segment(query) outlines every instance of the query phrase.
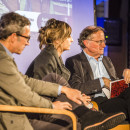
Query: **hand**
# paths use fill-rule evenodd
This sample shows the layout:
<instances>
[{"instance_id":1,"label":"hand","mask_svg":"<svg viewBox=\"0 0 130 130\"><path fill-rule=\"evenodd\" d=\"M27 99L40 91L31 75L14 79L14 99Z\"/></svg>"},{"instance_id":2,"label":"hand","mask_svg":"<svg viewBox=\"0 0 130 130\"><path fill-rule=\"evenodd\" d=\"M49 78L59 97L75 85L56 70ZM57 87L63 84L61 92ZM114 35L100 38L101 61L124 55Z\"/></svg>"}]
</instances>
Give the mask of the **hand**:
<instances>
[{"instance_id":1,"label":"hand","mask_svg":"<svg viewBox=\"0 0 130 130\"><path fill-rule=\"evenodd\" d=\"M130 69L124 69L123 73L124 79L126 82L126 83L130 83Z\"/></svg>"},{"instance_id":2,"label":"hand","mask_svg":"<svg viewBox=\"0 0 130 130\"><path fill-rule=\"evenodd\" d=\"M84 94L82 94L82 102L83 102L85 106L87 106L91 100L90 96L88 96Z\"/></svg>"},{"instance_id":3,"label":"hand","mask_svg":"<svg viewBox=\"0 0 130 130\"><path fill-rule=\"evenodd\" d=\"M64 93L67 97L68 98L73 101L77 103L78 104L82 104L82 96L80 91L76 89L69 88L65 86L63 86L61 90L61 93Z\"/></svg>"},{"instance_id":4,"label":"hand","mask_svg":"<svg viewBox=\"0 0 130 130\"><path fill-rule=\"evenodd\" d=\"M52 103L53 105L53 109L61 109L61 110L65 109L72 110L72 107L70 103L66 102L57 101Z\"/></svg>"},{"instance_id":5,"label":"hand","mask_svg":"<svg viewBox=\"0 0 130 130\"><path fill-rule=\"evenodd\" d=\"M112 81L107 78L103 77L102 79L103 79L105 87L110 90L110 81Z\"/></svg>"}]
</instances>

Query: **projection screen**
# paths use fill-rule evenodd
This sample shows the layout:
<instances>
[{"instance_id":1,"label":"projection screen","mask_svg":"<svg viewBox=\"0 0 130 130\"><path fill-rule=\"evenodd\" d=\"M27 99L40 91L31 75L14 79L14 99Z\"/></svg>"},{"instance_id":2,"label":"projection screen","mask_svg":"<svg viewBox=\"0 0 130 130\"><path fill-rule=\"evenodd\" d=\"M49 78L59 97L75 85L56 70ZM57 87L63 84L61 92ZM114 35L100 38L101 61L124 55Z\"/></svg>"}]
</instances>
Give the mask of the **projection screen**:
<instances>
[{"instance_id":1,"label":"projection screen","mask_svg":"<svg viewBox=\"0 0 130 130\"><path fill-rule=\"evenodd\" d=\"M77 40L82 29L89 25L94 25L94 7L93 0L0 0L0 16L4 13L10 12L14 11L29 18L31 22L31 34L30 45L26 47L22 54L18 55L14 54L14 57L19 69L22 73L25 73L28 67L34 58L38 55L40 51L39 47L39 43L37 40L38 35L38 31L40 27L45 25L45 23L48 19L53 18L65 21L66 22L72 27L72 36L74 41L71 46L71 50L67 51L62 54L63 61L65 62L66 58L67 58L80 52L81 52L81 48L79 47L78 42Z\"/></svg>"}]
</instances>

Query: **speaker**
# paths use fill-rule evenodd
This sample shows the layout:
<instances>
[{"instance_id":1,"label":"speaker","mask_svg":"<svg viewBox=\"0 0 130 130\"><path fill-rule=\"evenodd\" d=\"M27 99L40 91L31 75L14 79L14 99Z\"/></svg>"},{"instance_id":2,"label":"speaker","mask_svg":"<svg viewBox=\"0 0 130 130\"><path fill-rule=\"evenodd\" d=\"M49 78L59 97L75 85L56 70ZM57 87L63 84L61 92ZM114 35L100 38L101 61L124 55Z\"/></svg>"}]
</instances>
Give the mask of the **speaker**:
<instances>
[{"instance_id":1,"label":"speaker","mask_svg":"<svg viewBox=\"0 0 130 130\"><path fill-rule=\"evenodd\" d=\"M106 44L106 45L111 46L120 46L122 41L122 23L121 19L117 19L103 18L97 18L97 26L100 26L104 28L105 30ZM102 21L102 25L101 23Z\"/></svg>"}]
</instances>

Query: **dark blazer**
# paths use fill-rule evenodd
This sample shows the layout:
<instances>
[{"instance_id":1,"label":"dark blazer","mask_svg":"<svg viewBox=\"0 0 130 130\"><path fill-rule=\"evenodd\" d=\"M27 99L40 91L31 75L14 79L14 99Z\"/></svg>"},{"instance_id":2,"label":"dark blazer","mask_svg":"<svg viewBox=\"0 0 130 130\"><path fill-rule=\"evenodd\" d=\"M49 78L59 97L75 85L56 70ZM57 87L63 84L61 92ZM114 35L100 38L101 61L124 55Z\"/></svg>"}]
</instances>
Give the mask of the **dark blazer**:
<instances>
[{"instance_id":1,"label":"dark blazer","mask_svg":"<svg viewBox=\"0 0 130 130\"><path fill-rule=\"evenodd\" d=\"M31 76L37 79L43 79L44 77L45 76L51 73L55 73L59 75L65 79L67 81L68 81L70 77L70 73L68 69L67 69L63 63L62 58L58 56L57 50L56 50L52 44L48 45L47 45L34 60L31 64L26 73L29 76Z\"/></svg>"},{"instance_id":2,"label":"dark blazer","mask_svg":"<svg viewBox=\"0 0 130 130\"><path fill-rule=\"evenodd\" d=\"M72 87L77 89L88 95L95 96L93 95L102 91L102 90L99 79L94 80L94 78L92 70L90 65L84 53L85 52L81 52L81 53L71 57L67 59L65 64L68 69L69 69L71 73L71 77L69 81L69 82L71 86ZM103 59L103 63L112 81L113 80L118 79L118 77L117 77L115 69L109 57L104 56Z\"/></svg>"}]
</instances>

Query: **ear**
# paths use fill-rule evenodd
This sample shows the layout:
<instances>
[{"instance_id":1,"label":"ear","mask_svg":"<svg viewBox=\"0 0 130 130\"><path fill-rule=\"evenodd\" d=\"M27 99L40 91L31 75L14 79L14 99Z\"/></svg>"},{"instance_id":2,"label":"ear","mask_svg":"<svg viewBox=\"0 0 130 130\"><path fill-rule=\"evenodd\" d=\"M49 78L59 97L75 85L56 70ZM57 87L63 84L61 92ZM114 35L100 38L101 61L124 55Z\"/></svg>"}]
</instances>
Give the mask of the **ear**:
<instances>
[{"instance_id":1,"label":"ear","mask_svg":"<svg viewBox=\"0 0 130 130\"><path fill-rule=\"evenodd\" d=\"M16 34L17 33L12 33L9 37L9 39L13 44L16 39L17 39Z\"/></svg>"},{"instance_id":2,"label":"ear","mask_svg":"<svg viewBox=\"0 0 130 130\"><path fill-rule=\"evenodd\" d=\"M83 43L85 46L86 48L88 45L88 40L84 40Z\"/></svg>"}]
</instances>

